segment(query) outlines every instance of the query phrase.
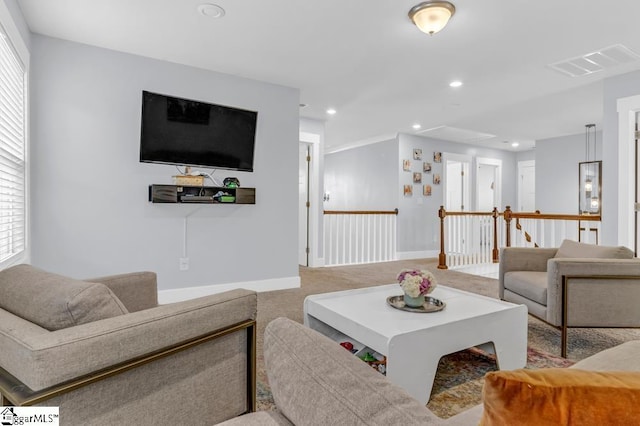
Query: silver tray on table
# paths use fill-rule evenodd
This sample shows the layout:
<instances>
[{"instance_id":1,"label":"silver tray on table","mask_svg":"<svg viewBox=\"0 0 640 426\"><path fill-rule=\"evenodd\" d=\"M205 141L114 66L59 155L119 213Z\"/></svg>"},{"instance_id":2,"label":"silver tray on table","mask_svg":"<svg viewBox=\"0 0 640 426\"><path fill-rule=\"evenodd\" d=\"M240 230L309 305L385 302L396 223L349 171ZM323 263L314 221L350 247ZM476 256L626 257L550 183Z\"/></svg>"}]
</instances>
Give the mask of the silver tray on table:
<instances>
[{"instance_id":1,"label":"silver tray on table","mask_svg":"<svg viewBox=\"0 0 640 426\"><path fill-rule=\"evenodd\" d=\"M419 313L428 313L441 311L446 307L446 303L438 299L429 296L425 296L425 303L420 307L409 307L405 305L404 298L403 294L398 296L391 296L386 299L388 304L394 308L405 311Z\"/></svg>"}]
</instances>

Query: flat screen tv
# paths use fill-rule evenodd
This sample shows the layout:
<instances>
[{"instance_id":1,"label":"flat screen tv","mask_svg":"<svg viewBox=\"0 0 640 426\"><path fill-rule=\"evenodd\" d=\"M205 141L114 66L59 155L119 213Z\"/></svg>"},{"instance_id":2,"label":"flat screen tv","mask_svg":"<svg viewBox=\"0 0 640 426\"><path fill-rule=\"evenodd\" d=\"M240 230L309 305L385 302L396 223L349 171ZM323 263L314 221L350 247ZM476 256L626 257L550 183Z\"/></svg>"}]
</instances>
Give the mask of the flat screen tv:
<instances>
[{"instance_id":1,"label":"flat screen tv","mask_svg":"<svg viewBox=\"0 0 640 426\"><path fill-rule=\"evenodd\" d=\"M253 165L257 112L180 98L143 91L141 128L140 161L144 162L226 169L253 172Z\"/></svg>"}]
</instances>

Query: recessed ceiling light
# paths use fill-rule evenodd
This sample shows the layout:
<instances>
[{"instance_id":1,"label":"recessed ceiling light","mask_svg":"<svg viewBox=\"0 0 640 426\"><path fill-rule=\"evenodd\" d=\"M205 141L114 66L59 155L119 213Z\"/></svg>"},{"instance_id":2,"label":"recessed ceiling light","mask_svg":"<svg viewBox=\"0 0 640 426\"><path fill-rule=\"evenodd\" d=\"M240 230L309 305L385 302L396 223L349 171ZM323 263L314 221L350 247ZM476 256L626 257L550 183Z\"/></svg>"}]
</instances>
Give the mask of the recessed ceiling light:
<instances>
[{"instance_id":1,"label":"recessed ceiling light","mask_svg":"<svg viewBox=\"0 0 640 426\"><path fill-rule=\"evenodd\" d=\"M510 145L513 147L518 147L519 145L519 143L518 142L514 142Z\"/></svg>"},{"instance_id":2,"label":"recessed ceiling light","mask_svg":"<svg viewBox=\"0 0 640 426\"><path fill-rule=\"evenodd\" d=\"M338 112L335 109L331 108L330 108L326 110L327 114L334 115Z\"/></svg>"},{"instance_id":3,"label":"recessed ceiling light","mask_svg":"<svg viewBox=\"0 0 640 426\"><path fill-rule=\"evenodd\" d=\"M222 18L225 14L225 10L221 7L217 5L213 4L200 4L197 8L198 12L203 15L212 18Z\"/></svg>"},{"instance_id":4,"label":"recessed ceiling light","mask_svg":"<svg viewBox=\"0 0 640 426\"><path fill-rule=\"evenodd\" d=\"M304 108L308 105L304 103L300 103L299 106L300 108Z\"/></svg>"},{"instance_id":5,"label":"recessed ceiling light","mask_svg":"<svg viewBox=\"0 0 640 426\"><path fill-rule=\"evenodd\" d=\"M417 130L421 128L421 125L416 123L417 124L413 124L412 127L413 129Z\"/></svg>"},{"instance_id":6,"label":"recessed ceiling light","mask_svg":"<svg viewBox=\"0 0 640 426\"><path fill-rule=\"evenodd\" d=\"M456 80L449 83L450 88L451 87L459 87L463 85L462 81Z\"/></svg>"}]
</instances>

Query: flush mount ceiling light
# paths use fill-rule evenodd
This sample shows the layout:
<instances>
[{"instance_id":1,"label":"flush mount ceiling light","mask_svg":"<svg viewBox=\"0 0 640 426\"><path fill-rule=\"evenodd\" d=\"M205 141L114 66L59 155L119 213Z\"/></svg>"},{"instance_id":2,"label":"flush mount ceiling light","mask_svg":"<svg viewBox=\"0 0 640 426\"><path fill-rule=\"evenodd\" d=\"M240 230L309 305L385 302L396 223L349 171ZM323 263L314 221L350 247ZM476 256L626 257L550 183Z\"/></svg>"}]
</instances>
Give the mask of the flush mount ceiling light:
<instances>
[{"instance_id":1,"label":"flush mount ceiling light","mask_svg":"<svg viewBox=\"0 0 640 426\"><path fill-rule=\"evenodd\" d=\"M421 125L417 123L416 123L412 125L412 128L416 130L420 129L421 127Z\"/></svg>"},{"instance_id":2,"label":"flush mount ceiling light","mask_svg":"<svg viewBox=\"0 0 640 426\"><path fill-rule=\"evenodd\" d=\"M413 23L422 31L428 34L432 35L443 29L455 12L455 7L452 3L445 1L425 1L413 7L408 14Z\"/></svg>"},{"instance_id":3,"label":"flush mount ceiling light","mask_svg":"<svg viewBox=\"0 0 640 426\"><path fill-rule=\"evenodd\" d=\"M221 7L217 5L213 4L200 4L197 8L198 12L203 15L212 18L222 18L225 14L225 10Z\"/></svg>"},{"instance_id":4,"label":"flush mount ceiling light","mask_svg":"<svg viewBox=\"0 0 640 426\"><path fill-rule=\"evenodd\" d=\"M453 88L461 87L463 85L462 81L456 80L449 83L449 86Z\"/></svg>"},{"instance_id":5,"label":"flush mount ceiling light","mask_svg":"<svg viewBox=\"0 0 640 426\"><path fill-rule=\"evenodd\" d=\"M338 112L335 109L331 108L330 108L326 110L327 114L332 115L334 115Z\"/></svg>"}]
</instances>

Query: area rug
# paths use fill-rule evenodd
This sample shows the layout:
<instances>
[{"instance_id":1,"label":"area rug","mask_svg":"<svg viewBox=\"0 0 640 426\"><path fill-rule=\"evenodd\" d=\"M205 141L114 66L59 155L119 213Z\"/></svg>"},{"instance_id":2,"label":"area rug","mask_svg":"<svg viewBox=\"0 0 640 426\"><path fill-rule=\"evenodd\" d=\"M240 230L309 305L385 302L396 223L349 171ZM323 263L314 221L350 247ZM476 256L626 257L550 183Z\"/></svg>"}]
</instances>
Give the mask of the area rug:
<instances>
[{"instance_id":1,"label":"area rug","mask_svg":"<svg viewBox=\"0 0 640 426\"><path fill-rule=\"evenodd\" d=\"M445 356L440 360L433 387L430 400L426 405L433 413L442 418L447 418L481 403L481 394L484 375L488 372L498 370L495 356L473 348ZM527 368L557 367L562 368L573 365L574 361L555 356L528 347ZM257 410L273 410L275 406L264 369L261 369L258 374L257 387Z\"/></svg>"},{"instance_id":2,"label":"area rug","mask_svg":"<svg viewBox=\"0 0 640 426\"><path fill-rule=\"evenodd\" d=\"M258 293L257 374L257 410L270 410L275 408L264 366L262 350L262 338L266 324L277 317L286 317L299 322L303 321L302 308L306 295L393 283L400 269L411 268L428 269L434 273L440 284L496 298L498 294L498 280L447 270L438 270L434 259L387 262L375 264L322 268L300 268L301 287L297 289ZM486 372L496 370L497 365L494 357L477 349L470 349L445 356L440 360L428 408L441 418L448 418L480 403L483 378ZM560 331L529 315L527 368L568 367L581 359L629 340L640 340L640 329L569 329L568 359L560 358Z\"/></svg>"}]
</instances>

